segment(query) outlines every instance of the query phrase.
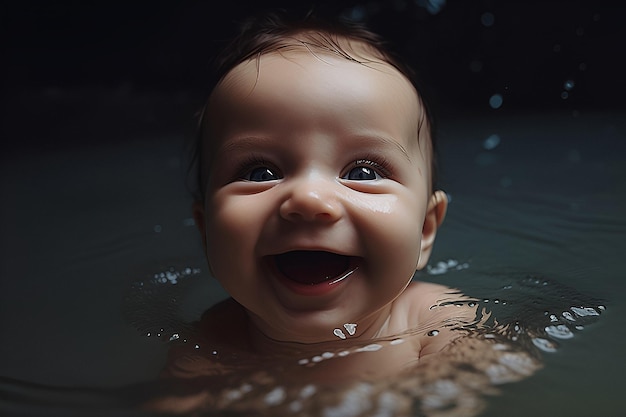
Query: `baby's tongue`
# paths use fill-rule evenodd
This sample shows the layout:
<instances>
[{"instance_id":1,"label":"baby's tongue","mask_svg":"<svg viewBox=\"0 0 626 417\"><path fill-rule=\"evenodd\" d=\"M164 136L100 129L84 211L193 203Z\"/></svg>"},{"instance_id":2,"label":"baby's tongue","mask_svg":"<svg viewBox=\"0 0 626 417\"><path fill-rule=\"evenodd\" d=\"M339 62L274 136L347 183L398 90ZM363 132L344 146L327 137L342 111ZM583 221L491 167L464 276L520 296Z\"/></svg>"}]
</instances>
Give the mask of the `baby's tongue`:
<instances>
[{"instance_id":1,"label":"baby's tongue","mask_svg":"<svg viewBox=\"0 0 626 417\"><path fill-rule=\"evenodd\" d=\"M320 251L291 251L283 254L277 255L275 259L277 267L281 273L291 280L304 284L314 285L337 277L349 268L349 257L328 252Z\"/></svg>"}]
</instances>

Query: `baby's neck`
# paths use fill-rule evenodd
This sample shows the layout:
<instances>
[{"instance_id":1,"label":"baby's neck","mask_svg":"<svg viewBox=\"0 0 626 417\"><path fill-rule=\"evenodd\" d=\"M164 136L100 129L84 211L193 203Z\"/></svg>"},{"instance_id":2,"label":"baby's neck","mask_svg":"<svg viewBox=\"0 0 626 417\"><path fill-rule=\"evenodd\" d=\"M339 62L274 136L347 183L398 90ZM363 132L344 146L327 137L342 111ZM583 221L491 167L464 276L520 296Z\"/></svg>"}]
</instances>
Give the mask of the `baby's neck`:
<instances>
[{"instance_id":1,"label":"baby's neck","mask_svg":"<svg viewBox=\"0 0 626 417\"><path fill-rule=\"evenodd\" d=\"M299 340L296 334L291 339L289 335L284 335L279 339L271 337L258 326L253 317L248 316L247 328L249 333L249 341L251 350L259 354L267 355L291 356L309 352L312 353L330 350L338 350L345 346L353 346L360 343L366 343L373 339L391 336L389 329L391 306L389 306L363 320L333 329L328 328L328 337L322 337L318 340ZM349 326L353 324L357 326Z\"/></svg>"}]
</instances>

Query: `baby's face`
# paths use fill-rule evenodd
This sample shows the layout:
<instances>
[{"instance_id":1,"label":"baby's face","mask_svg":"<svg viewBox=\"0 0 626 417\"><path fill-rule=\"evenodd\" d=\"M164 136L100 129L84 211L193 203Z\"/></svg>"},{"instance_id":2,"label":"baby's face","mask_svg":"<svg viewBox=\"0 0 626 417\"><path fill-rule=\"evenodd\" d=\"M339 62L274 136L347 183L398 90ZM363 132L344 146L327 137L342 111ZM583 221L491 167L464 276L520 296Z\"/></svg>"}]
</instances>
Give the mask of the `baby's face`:
<instances>
[{"instance_id":1,"label":"baby's face","mask_svg":"<svg viewBox=\"0 0 626 417\"><path fill-rule=\"evenodd\" d=\"M424 222L429 205L430 139L423 126L418 137L418 122L422 109L415 89L399 72L386 63L375 62L364 65L325 53L315 55L304 49L263 55L259 60L237 65L214 90L207 107L209 154L204 158L211 168L204 204L195 206L195 216L205 238L207 257L214 275L235 300L247 310L253 324L267 336L282 341L316 342L337 339L332 330L339 328L349 338L345 323L357 323L355 337L365 333L389 313L390 303L404 291L416 269L425 266L429 252L422 239Z\"/></svg>"}]
</instances>

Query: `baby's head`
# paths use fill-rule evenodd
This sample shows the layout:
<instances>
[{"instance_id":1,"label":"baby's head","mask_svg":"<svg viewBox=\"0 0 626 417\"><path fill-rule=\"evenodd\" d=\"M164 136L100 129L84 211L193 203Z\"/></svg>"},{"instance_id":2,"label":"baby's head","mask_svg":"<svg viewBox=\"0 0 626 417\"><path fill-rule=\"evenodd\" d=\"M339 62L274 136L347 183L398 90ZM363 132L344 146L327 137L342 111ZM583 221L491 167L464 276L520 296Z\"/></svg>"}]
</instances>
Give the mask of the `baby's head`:
<instances>
[{"instance_id":1,"label":"baby's head","mask_svg":"<svg viewBox=\"0 0 626 417\"><path fill-rule=\"evenodd\" d=\"M415 270L426 266L437 229L445 214L447 200L441 191L434 191L435 161L431 130L432 124L409 69L387 51L377 36L354 24L337 25L310 19L293 23L273 15L247 22L238 38L227 47L219 63L213 87L203 113L196 148L196 165L199 189L193 215L202 235L211 271L233 298L245 308L255 328L272 339L305 342L333 340L333 329L348 323L357 323L357 337L376 327L408 284Z\"/></svg>"}]
</instances>

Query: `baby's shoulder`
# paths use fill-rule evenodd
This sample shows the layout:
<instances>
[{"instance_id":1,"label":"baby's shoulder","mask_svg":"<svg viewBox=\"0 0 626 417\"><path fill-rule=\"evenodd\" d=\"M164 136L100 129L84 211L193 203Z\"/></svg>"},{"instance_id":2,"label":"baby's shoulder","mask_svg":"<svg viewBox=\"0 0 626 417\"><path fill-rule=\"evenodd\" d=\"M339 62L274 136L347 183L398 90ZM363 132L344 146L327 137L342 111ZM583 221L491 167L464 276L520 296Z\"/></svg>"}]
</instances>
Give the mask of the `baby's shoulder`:
<instances>
[{"instance_id":1,"label":"baby's shoulder","mask_svg":"<svg viewBox=\"0 0 626 417\"><path fill-rule=\"evenodd\" d=\"M450 305L458 306L461 304L468 304L473 298L462 293L457 289L443 285L434 283L418 281L413 281L398 300L410 307L411 312L417 317L422 317L430 314L429 312L435 313Z\"/></svg>"}]
</instances>

